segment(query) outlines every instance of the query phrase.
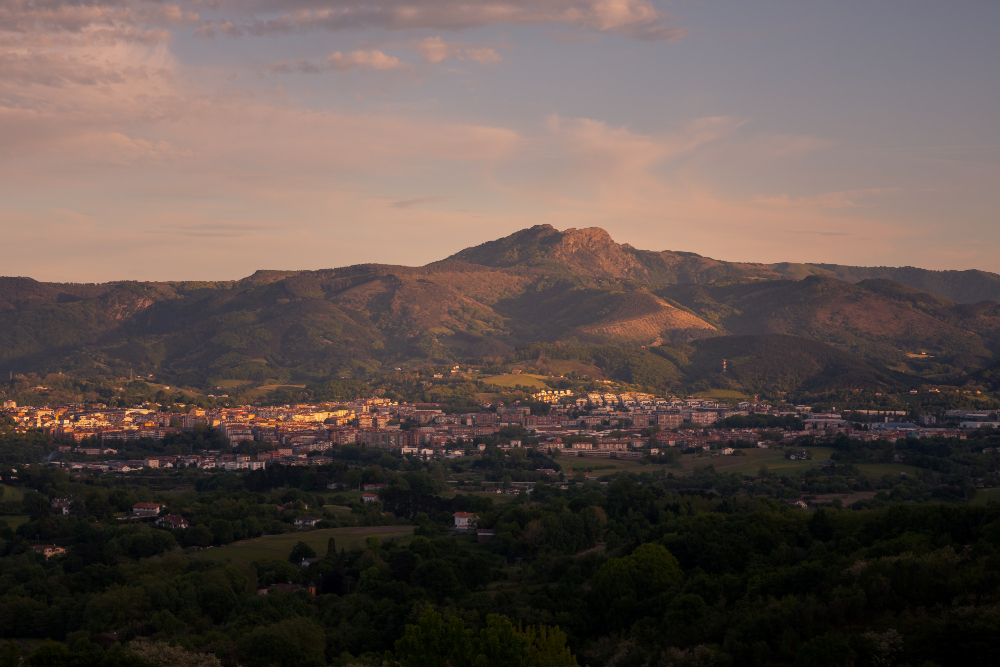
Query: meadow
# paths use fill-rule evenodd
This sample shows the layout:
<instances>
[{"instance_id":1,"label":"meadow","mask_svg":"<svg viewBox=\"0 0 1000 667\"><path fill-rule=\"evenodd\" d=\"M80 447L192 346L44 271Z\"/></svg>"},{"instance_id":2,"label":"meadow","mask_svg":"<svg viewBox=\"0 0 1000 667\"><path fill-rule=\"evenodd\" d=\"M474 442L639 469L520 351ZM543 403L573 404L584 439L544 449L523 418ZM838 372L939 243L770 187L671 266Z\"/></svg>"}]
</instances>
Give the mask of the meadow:
<instances>
[{"instance_id":1,"label":"meadow","mask_svg":"<svg viewBox=\"0 0 1000 667\"><path fill-rule=\"evenodd\" d=\"M529 374L505 374L481 378L481 381L487 385L495 385L499 387L509 388L513 388L518 385L540 389L547 389L546 376Z\"/></svg>"}]
</instances>

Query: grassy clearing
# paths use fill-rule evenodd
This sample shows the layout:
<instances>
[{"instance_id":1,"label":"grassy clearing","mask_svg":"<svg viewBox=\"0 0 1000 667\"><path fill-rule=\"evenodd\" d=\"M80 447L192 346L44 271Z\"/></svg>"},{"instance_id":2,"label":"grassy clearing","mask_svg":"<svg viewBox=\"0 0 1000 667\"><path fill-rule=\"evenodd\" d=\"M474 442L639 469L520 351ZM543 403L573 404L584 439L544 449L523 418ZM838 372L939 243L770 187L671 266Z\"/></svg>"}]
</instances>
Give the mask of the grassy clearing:
<instances>
[{"instance_id":1,"label":"grassy clearing","mask_svg":"<svg viewBox=\"0 0 1000 667\"><path fill-rule=\"evenodd\" d=\"M245 395L249 397L260 397L266 394L279 389L303 389L307 385L275 384L269 384L246 391Z\"/></svg>"},{"instance_id":2,"label":"grassy clearing","mask_svg":"<svg viewBox=\"0 0 1000 667\"><path fill-rule=\"evenodd\" d=\"M983 506L991 503L992 502L1000 502L1000 488L992 488L988 489L977 489L975 498L970 501L970 504Z\"/></svg>"},{"instance_id":3,"label":"grassy clearing","mask_svg":"<svg viewBox=\"0 0 1000 667\"><path fill-rule=\"evenodd\" d=\"M772 473L795 475L812 468L829 459L833 449L824 447L813 447L809 448L813 455L813 460L791 460L784 458L784 454L781 450L752 448L739 450L746 456L722 456L716 457L692 455L685 455L680 463L686 472L692 472L695 467L701 467L711 464L720 472L734 472L753 477L757 476L761 465L766 465Z\"/></svg>"},{"instance_id":4,"label":"grassy clearing","mask_svg":"<svg viewBox=\"0 0 1000 667\"><path fill-rule=\"evenodd\" d=\"M579 360L547 360L546 365L550 367L554 373L561 375L567 375L575 371L580 375L586 376L590 378L601 379L605 378L603 371L597 367Z\"/></svg>"},{"instance_id":5,"label":"grassy clearing","mask_svg":"<svg viewBox=\"0 0 1000 667\"><path fill-rule=\"evenodd\" d=\"M217 387L224 389L230 389L246 385L253 382L249 380L231 379L218 380Z\"/></svg>"},{"instance_id":6,"label":"grassy clearing","mask_svg":"<svg viewBox=\"0 0 1000 667\"><path fill-rule=\"evenodd\" d=\"M860 500L870 500L876 495L877 491L861 491L857 492L844 494L823 494L815 496L815 499L809 502L822 503L829 503L836 499L840 499L845 507L850 505Z\"/></svg>"},{"instance_id":7,"label":"grassy clearing","mask_svg":"<svg viewBox=\"0 0 1000 667\"><path fill-rule=\"evenodd\" d=\"M517 385L533 387L539 389L546 389L545 376L528 374L505 374L482 378L482 381L488 385L493 384L502 387L513 388Z\"/></svg>"},{"instance_id":8,"label":"grassy clearing","mask_svg":"<svg viewBox=\"0 0 1000 667\"><path fill-rule=\"evenodd\" d=\"M858 468L867 476L876 478L880 478L887 474L893 477L900 477L900 473L905 473L909 476L917 476L918 470L916 467L897 463L866 463L862 464L858 464Z\"/></svg>"},{"instance_id":9,"label":"grassy clearing","mask_svg":"<svg viewBox=\"0 0 1000 667\"><path fill-rule=\"evenodd\" d=\"M320 557L326 554L329 537L335 537L337 549L351 549L361 545L371 536L377 536L384 541L409 538L412 534L413 526L377 526L373 527L355 527L297 531L280 535L264 536L259 538L237 542L225 547L214 548L198 552L198 557L219 560L230 559L249 563L256 560L269 559L283 560L287 558L295 544L302 541L310 545Z\"/></svg>"},{"instance_id":10,"label":"grassy clearing","mask_svg":"<svg viewBox=\"0 0 1000 667\"><path fill-rule=\"evenodd\" d=\"M749 396L738 391L721 389L712 389L708 391L696 393L691 397L698 398L735 399L744 399L749 398Z\"/></svg>"},{"instance_id":11,"label":"grassy clearing","mask_svg":"<svg viewBox=\"0 0 1000 667\"><path fill-rule=\"evenodd\" d=\"M28 521L30 517L26 515L16 515L12 516L0 516L0 521L6 522L7 526L14 530L22 524Z\"/></svg>"},{"instance_id":12,"label":"grassy clearing","mask_svg":"<svg viewBox=\"0 0 1000 667\"><path fill-rule=\"evenodd\" d=\"M23 492L18 488L7 485L0 484L0 488L4 489L3 495L0 498L0 502L20 502L23 498Z\"/></svg>"}]
</instances>

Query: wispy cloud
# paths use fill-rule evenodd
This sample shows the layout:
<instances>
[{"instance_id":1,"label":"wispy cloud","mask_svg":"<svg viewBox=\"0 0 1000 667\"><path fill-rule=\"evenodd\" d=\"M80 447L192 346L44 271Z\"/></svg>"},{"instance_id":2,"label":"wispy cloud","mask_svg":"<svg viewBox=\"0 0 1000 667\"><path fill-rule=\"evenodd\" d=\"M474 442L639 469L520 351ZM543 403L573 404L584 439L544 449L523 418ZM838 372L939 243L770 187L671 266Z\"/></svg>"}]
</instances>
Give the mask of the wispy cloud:
<instances>
[{"instance_id":1,"label":"wispy cloud","mask_svg":"<svg viewBox=\"0 0 1000 667\"><path fill-rule=\"evenodd\" d=\"M400 209L407 209L412 208L426 204L447 201L454 199L454 197L448 196L431 196L429 197L406 199L394 201L389 204L390 207Z\"/></svg>"},{"instance_id":2,"label":"wispy cloud","mask_svg":"<svg viewBox=\"0 0 1000 667\"><path fill-rule=\"evenodd\" d=\"M414 47L427 63L436 64L451 58L455 58L459 60L469 60L484 64L496 63L501 61L502 57L497 51L495 47L490 47L477 45L471 46L465 43L444 41L440 36L426 38L416 43Z\"/></svg>"},{"instance_id":3,"label":"wispy cloud","mask_svg":"<svg viewBox=\"0 0 1000 667\"><path fill-rule=\"evenodd\" d=\"M274 228L259 224L234 222L230 223L175 224L165 224L146 232L150 234L202 238L233 238L249 236L261 232L272 231Z\"/></svg>"},{"instance_id":4,"label":"wispy cloud","mask_svg":"<svg viewBox=\"0 0 1000 667\"><path fill-rule=\"evenodd\" d=\"M406 69L410 66L395 56L390 56L379 50L357 50L345 54L338 51L319 61L301 60L294 62L280 61L269 66L268 70L273 73L292 73L315 74L333 70L341 72L348 72L352 70L363 70L385 71Z\"/></svg>"},{"instance_id":5,"label":"wispy cloud","mask_svg":"<svg viewBox=\"0 0 1000 667\"><path fill-rule=\"evenodd\" d=\"M245 31L254 35L285 34L319 29L332 31L370 29L399 30L427 29L436 30L454 30L499 25L556 25L597 30L643 40L678 40L688 32L668 14L647 0L484 0L472 3L462 0L412 0L404 4L386 0L328 0L321 2L309 0L266 0L258 3L225 3L225 10L265 14L274 11L285 12L276 18L251 18L245 21Z\"/></svg>"},{"instance_id":6,"label":"wispy cloud","mask_svg":"<svg viewBox=\"0 0 1000 667\"><path fill-rule=\"evenodd\" d=\"M817 195L798 197L792 197L786 194L768 196L758 195L752 199L754 204L773 208L783 208L787 209L802 208L842 209L859 206L859 199L869 196L883 194L890 191L882 188L870 188L866 189L823 193Z\"/></svg>"}]
</instances>

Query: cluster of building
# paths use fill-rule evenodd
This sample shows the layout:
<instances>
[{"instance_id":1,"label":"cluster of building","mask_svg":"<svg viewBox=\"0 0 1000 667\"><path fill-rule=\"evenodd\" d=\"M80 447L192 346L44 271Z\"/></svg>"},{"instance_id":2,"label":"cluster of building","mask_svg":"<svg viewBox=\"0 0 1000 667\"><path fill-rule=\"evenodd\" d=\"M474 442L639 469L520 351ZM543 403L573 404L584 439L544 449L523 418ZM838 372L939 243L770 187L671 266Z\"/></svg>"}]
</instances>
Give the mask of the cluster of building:
<instances>
[{"instance_id":1,"label":"cluster of building","mask_svg":"<svg viewBox=\"0 0 1000 667\"><path fill-rule=\"evenodd\" d=\"M125 473L143 468L195 467L204 469L255 470L276 462L285 465L318 465L332 461L326 452L339 445L357 445L385 449L424 458L464 456L475 439L489 439L506 427L519 426L536 437L547 449L581 456L638 458L667 447L700 448L732 453L724 444L734 441L749 446L779 445L801 434L787 431L779 442L770 429L716 429L711 425L730 416L756 414L801 417L806 428L820 435L844 434L859 440L893 439L915 435L963 436L961 427L988 425L986 412L950 411L945 417L959 426L939 426L932 415L921 418L921 425L895 421L902 412L865 411L867 419L882 419L861 430L853 427L857 413L814 412L809 406L779 407L747 401L734 406L698 399L667 399L639 393L594 393L576 396L563 392L539 393L537 399L555 399L546 415L532 414L529 406L500 404L487 411L468 413L445 413L438 405L397 403L383 398L311 405L194 409L187 413L163 413L150 408L111 409L80 405L21 408L8 403L3 410L19 429L40 429L56 437L76 440L78 445L61 445L59 449L95 457L118 453L122 440L161 439L169 432L200 427L216 428L232 443L259 443L257 455L225 454L215 451L179 456L158 456L135 460L76 461L66 464L76 468ZM500 438L502 448L521 447L521 440ZM673 431L684 424L702 427ZM649 436L649 427L659 427L659 433Z\"/></svg>"}]
</instances>

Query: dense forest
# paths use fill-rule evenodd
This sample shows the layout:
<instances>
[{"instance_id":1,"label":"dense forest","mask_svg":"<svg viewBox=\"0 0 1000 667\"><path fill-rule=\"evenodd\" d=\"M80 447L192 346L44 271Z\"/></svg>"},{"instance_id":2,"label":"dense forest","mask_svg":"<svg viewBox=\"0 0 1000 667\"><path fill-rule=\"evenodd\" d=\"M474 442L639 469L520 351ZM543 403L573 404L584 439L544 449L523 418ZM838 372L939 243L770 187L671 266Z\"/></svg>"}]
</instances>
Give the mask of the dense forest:
<instances>
[{"instance_id":1,"label":"dense forest","mask_svg":"<svg viewBox=\"0 0 1000 667\"><path fill-rule=\"evenodd\" d=\"M363 448L343 447L329 466L220 473L185 470L122 477L78 476L48 465L22 465L0 471L20 500L0 499L5 513L27 515L15 530L0 516L0 638L18 641L2 645L0 659L13 666L23 653L30 666L216 664L255 667L314 665L825 665L989 665L1000 661L996 638L1000 629L1000 505L971 505L979 487L996 486L998 436L984 430L966 440L903 440L893 443L799 440L790 451L832 446L831 462L794 477L762 470L753 476L718 472L709 464L686 476L668 466L592 479L568 474L568 462L487 447L486 455L456 462L421 462ZM321 519L314 530L351 526L412 525L412 537L312 548L302 541L288 558L261 558L248 562L204 557L206 547L298 531L293 521L306 513ZM502 503L480 494L448 492L447 477L472 470L506 485L521 478L535 480L534 490ZM165 511L184 516L191 526L173 529L117 519L138 501L164 502ZM494 537L489 543L449 531L454 512L471 512ZM866 477L857 467L880 461L904 461L918 469L917 475ZM363 504L326 486L384 483L378 503ZM863 490L875 493L852 504L815 500L809 510L795 509L789 501ZM75 499L69 515L52 514L49 500L59 497ZM67 554L47 559L31 547L41 543L62 545ZM167 482L187 489L164 494ZM287 583L263 596L257 590ZM20 445L45 449L44 441Z\"/></svg>"}]
</instances>

